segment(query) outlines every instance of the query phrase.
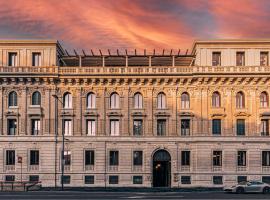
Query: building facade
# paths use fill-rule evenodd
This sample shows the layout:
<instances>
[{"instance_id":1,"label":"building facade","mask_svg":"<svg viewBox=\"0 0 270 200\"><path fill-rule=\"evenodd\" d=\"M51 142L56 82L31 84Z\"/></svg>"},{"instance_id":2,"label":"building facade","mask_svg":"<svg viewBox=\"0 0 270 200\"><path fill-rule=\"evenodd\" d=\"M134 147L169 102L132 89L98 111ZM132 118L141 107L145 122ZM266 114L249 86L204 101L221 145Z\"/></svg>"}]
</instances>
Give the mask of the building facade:
<instances>
[{"instance_id":1,"label":"building facade","mask_svg":"<svg viewBox=\"0 0 270 200\"><path fill-rule=\"evenodd\" d=\"M98 56L94 52L70 55L57 41L47 40L1 40L0 48L0 156L0 181L40 180L45 187L59 187L61 183L61 164L63 151L64 172L63 183L68 187L219 187L245 180L253 179L270 182L269 96L270 90L269 86L270 76L269 58L270 40L218 40L194 42L191 53L147 54L119 54L113 55L109 52L105 55L100 51ZM64 134L64 152L62 145L62 134Z\"/></svg>"}]
</instances>

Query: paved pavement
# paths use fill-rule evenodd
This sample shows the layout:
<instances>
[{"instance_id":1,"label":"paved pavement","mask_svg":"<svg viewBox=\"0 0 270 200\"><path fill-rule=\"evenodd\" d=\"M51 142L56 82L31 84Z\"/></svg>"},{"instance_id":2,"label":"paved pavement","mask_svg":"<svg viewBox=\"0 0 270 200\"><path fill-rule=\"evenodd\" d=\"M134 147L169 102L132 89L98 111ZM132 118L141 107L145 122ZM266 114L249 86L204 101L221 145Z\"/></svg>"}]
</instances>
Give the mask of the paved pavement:
<instances>
[{"instance_id":1,"label":"paved pavement","mask_svg":"<svg viewBox=\"0 0 270 200\"><path fill-rule=\"evenodd\" d=\"M37 200L42 199L58 199L56 200L63 199L68 200L87 199L118 200L122 200L126 199L127 200L134 199L155 200L184 199L231 199L229 200L236 199L238 200L243 199L270 199L270 194L266 195L262 194L230 194L222 192L162 192L103 192L69 191L33 191L31 192L0 192L0 200L6 200L29 199L29 200L33 199Z\"/></svg>"}]
</instances>

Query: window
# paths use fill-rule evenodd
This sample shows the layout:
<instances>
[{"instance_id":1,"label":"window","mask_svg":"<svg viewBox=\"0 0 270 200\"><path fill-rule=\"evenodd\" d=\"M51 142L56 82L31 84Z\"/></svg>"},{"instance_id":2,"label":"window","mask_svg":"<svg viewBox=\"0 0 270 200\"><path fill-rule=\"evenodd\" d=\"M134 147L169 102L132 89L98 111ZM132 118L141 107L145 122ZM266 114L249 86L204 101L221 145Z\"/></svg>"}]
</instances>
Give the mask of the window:
<instances>
[{"instance_id":1,"label":"window","mask_svg":"<svg viewBox=\"0 0 270 200\"><path fill-rule=\"evenodd\" d=\"M109 178L109 184L118 184L119 181L118 178L119 180L118 176L114 175L110 175Z\"/></svg>"},{"instance_id":2,"label":"window","mask_svg":"<svg viewBox=\"0 0 270 200\"><path fill-rule=\"evenodd\" d=\"M218 167L222 166L222 151L213 151L213 166L220 166Z\"/></svg>"},{"instance_id":3,"label":"window","mask_svg":"<svg viewBox=\"0 0 270 200\"><path fill-rule=\"evenodd\" d=\"M87 96L87 108L92 109L96 108L96 95L93 93L89 93Z\"/></svg>"},{"instance_id":4,"label":"window","mask_svg":"<svg viewBox=\"0 0 270 200\"><path fill-rule=\"evenodd\" d=\"M13 91L9 93L8 100L8 105L9 107L13 107L18 106L17 97L17 93L14 91Z\"/></svg>"},{"instance_id":5,"label":"window","mask_svg":"<svg viewBox=\"0 0 270 200\"><path fill-rule=\"evenodd\" d=\"M15 150L6 150L6 165L15 165Z\"/></svg>"},{"instance_id":6,"label":"window","mask_svg":"<svg viewBox=\"0 0 270 200\"><path fill-rule=\"evenodd\" d=\"M110 157L110 161L109 159L110 162L108 163L112 166L118 166L119 162L119 152L117 151L110 151L110 155L109 153Z\"/></svg>"},{"instance_id":7,"label":"window","mask_svg":"<svg viewBox=\"0 0 270 200\"><path fill-rule=\"evenodd\" d=\"M242 136L245 135L245 119L237 119L237 134L238 136Z\"/></svg>"},{"instance_id":8,"label":"window","mask_svg":"<svg viewBox=\"0 0 270 200\"><path fill-rule=\"evenodd\" d=\"M112 93L110 97L110 108L113 109L118 109L119 107L119 106L120 102L119 104L120 99L118 94L116 93Z\"/></svg>"},{"instance_id":9,"label":"window","mask_svg":"<svg viewBox=\"0 0 270 200\"><path fill-rule=\"evenodd\" d=\"M270 176L262 176L262 182L265 183L270 184Z\"/></svg>"},{"instance_id":10,"label":"window","mask_svg":"<svg viewBox=\"0 0 270 200\"><path fill-rule=\"evenodd\" d=\"M112 119L114 120L110 120L110 135L113 136L119 136L120 135L119 130L119 120Z\"/></svg>"},{"instance_id":11,"label":"window","mask_svg":"<svg viewBox=\"0 0 270 200\"><path fill-rule=\"evenodd\" d=\"M63 185L64 184L70 184L70 176L69 175L66 175L62 176Z\"/></svg>"},{"instance_id":12,"label":"window","mask_svg":"<svg viewBox=\"0 0 270 200\"><path fill-rule=\"evenodd\" d=\"M142 124L142 120L141 120L135 119L137 120L133 120L133 132L134 136L141 136L142 134L143 129Z\"/></svg>"},{"instance_id":13,"label":"window","mask_svg":"<svg viewBox=\"0 0 270 200\"><path fill-rule=\"evenodd\" d=\"M184 166L190 166L190 151L182 151L181 154L181 165Z\"/></svg>"},{"instance_id":14,"label":"window","mask_svg":"<svg viewBox=\"0 0 270 200\"><path fill-rule=\"evenodd\" d=\"M269 120L267 119L262 119L261 122L261 135L264 136L269 136Z\"/></svg>"},{"instance_id":15,"label":"window","mask_svg":"<svg viewBox=\"0 0 270 200\"><path fill-rule=\"evenodd\" d=\"M92 175L86 175L85 178L85 184L94 184L94 176Z\"/></svg>"},{"instance_id":16,"label":"window","mask_svg":"<svg viewBox=\"0 0 270 200\"><path fill-rule=\"evenodd\" d=\"M245 66L245 52L237 52L236 55L236 66Z\"/></svg>"},{"instance_id":17,"label":"window","mask_svg":"<svg viewBox=\"0 0 270 200\"><path fill-rule=\"evenodd\" d=\"M165 109L166 107L166 95L165 94L161 92L161 93L158 94L157 99L157 108L160 109Z\"/></svg>"},{"instance_id":18,"label":"window","mask_svg":"<svg viewBox=\"0 0 270 200\"><path fill-rule=\"evenodd\" d=\"M63 103L64 108L72 108L72 97L71 93L67 92L66 92L63 97L63 101L64 105Z\"/></svg>"},{"instance_id":19,"label":"window","mask_svg":"<svg viewBox=\"0 0 270 200\"><path fill-rule=\"evenodd\" d=\"M69 136L73 135L72 134L72 121L69 119L65 119L63 120L64 126L64 135Z\"/></svg>"},{"instance_id":20,"label":"window","mask_svg":"<svg viewBox=\"0 0 270 200\"><path fill-rule=\"evenodd\" d=\"M190 107L190 101L189 94L185 92L183 94L182 92L181 99L181 108L184 109L189 109Z\"/></svg>"},{"instance_id":21,"label":"window","mask_svg":"<svg viewBox=\"0 0 270 200\"><path fill-rule=\"evenodd\" d=\"M240 166L246 166L246 151L238 151L238 157L237 155L238 159L238 163L237 161L238 166L242 167Z\"/></svg>"},{"instance_id":22,"label":"window","mask_svg":"<svg viewBox=\"0 0 270 200\"><path fill-rule=\"evenodd\" d=\"M94 165L95 163L95 154L94 150L85 150L85 165Z\"/></svg>"},{"instance_id":23,"label":"window","mask_svg":"<svg viewBox=\"0 0 270 200\"><path fill-rule=\"evenodd\" d=\"M13 175L6 175L5 177L5 181L8 182L14 182L15 180L15 176Z\"/></svg>"},{"instance_id":24,"label":"window","mask_svg":"<svg viewBox=\"0 0 270 200\"><path fill-rule=\"evenodd\" d=\"M31 121L32 127L31 131L31 135L38 135L40 132L40 119L32 119Z\"/></svg>"},{"instance_id":25,"label":"window","mask_svg":"<svg viewBox=\"0 0 270 200\"><path fill-rule=\"evenodd\" d=\"M223 183L223 177L221 176L213 176L213 184L218 185L224 184Z\"/></svg>"},{"instance_id":26,"label":"window","mask_svg":"<svg viewBox=\"0 0 270 200\"><path fill-rule=\"evenodd\" d=\"M40 92L37 91L33 93L32 96L32 105L39 105L40 107L41 103L41 96Z\"/></svg>"},{"instance_id":27,"label":"window","mask_svg":"<svg viewBox=\"0 0 270 200\"><path fill-rule=\"evenodd\" d=\"M237 176L237 182L239 183L248 181L247 180L247 176Z\"/></svg>"},{"instance_id":28,"label":"window","mask_svg":"<svg viewBox=\"0 0 270 200\"><path fill-rule=\"evenodd\" d=\"M220 66L221 64L221 52L212 52L212 66Z\"/></svg>"},{"instance_id":29,"label":"window","mask_svg":"<svg viewBox=\"0 0 270 200\"><path fill-rule=\"evenodd\" d=\"M140 93L136 93L134 96L134 108L137 109L142 109L143 107L143 98L141 94Z\"/></svg>"},{"instance_id":30,"label":"window","mask_svg":"<svg viewBox=\"0 0 270 200\"><path fill-rule=\"evenodd\" d=\"M243 92L238 92L236 95L236 108L241 109L245 107L245 100Z\"/></svg>"},{"instance_id":31,"label":"window","mask_svg":"<svg viewBox=\"0 0 270 200\"><path fill-rule=\"evenodd\" d=\"M262 151L262 166L266 166L270 167L270 151Z\"/></svg>"},{"instance_id":32,"label":"window","mask_svg":"<svg viewBox=\"0 0 270 200\"><path fill-rule=\"evenodd\" d=\"M66 150L65 152L64 150L64 165L69 166L71 165L71 151Z\"/></svg>"},{"instance_id":33,"label":"window","mask_svg":"<svg viewBox=\"0 0 270 200\"><path fill-rule=\"evenodd\" d=\"M181 176L181 184L191 184L191 177L189 176Z\"/></svg>"},{"instance_id":34,"label":"window","mask_svg":"<svg viewBox=\"0 0 270 200\"><path fill-rule=\"evenodd\" d=\"M158 119L157 122L157 135L160 136L165 136L166 134L166 120L164 119Z\"/></svg>"},{"instance_id":35,"label":"window","mask_svg":"<svg viewBox=\"0 0 270 200\"><path fill-rule=\"evenodd\" d=\"M8 53L8 66L13 66L11 67L17 66L17 53L15 52L12 52Z\"/></svg>"},{"instance_id":36,"label":"window","mask_svg":"<svg viewBox=\"0 0 270 200\"><path fill-rule=\"evenodd\" d=\"M184 136L189 136L190 134L190 119L181 119L181 135Z\"/></svg>"},{"instance_id":37,"label":"window","mask_svg":"<svg viewBox=\"0 0 270 200\"><path fill-rule=\"evenodd\" d=\"M96 121L92 119L90 120L86 120L87 126L87 127L86 131L87 135L92 136L96 135Z\"/></svg>"},{"instance_id":38,"label":"window","mask_svg":"<svg viewBox=\"0 0 270 200\"><path fill-rule=\"evenodd\" d=\"M268 52L260 52L260 66L268 66L269 64L269 56Z\"/></svg>"},{"instance_id":39,"label":"window","mask_svg":"<svg viewBox=\"0 0 270 200\"><path fill-rule=\"evenodd\" d=\"M268 103L269 99L268 98L268 94L266 92L262 92L260 96L260 107L264 108L268 107Z\"/></svg>"},{"instance_id":40,"label":"window","mask_svg":"<svg viewBox=\"0 0 270 200\"><path fill-rule=\"evenodd\" d=\"M8 135L16 135L17 131L17 120L15 119L8 119L7 122L8 129L7 132Z\"/></svg>"},{"instance_id":41,"label":"window","mask_svg":"<svg viewBox=\"0 0 270 200\"><path fill-rule=\"evenodd\" d=\"M221 104L220 101L221 100L219 92L214 92L212 96L212 107L220 107Z\"/></svg>"},{"instance_id":42,"label":"window","mask_svg":"<svg viewBox=\"0 0 270 200\"><path fill-rule=\"evenodd\" d=\"M30 150L30 165L39 165L39 151L37 150Z\"/></svg>"},{"instance_id":43,"label":"window","mask_svg":"<svg viewBox=\"0 0 270 200\"><path fill-rule=\"evenodd\" d=\"M221 135L221 119L213 119L212 122L212 134L215 135Z\"/></svg>"},{"instance_id":44,"label":"window","mask_svg":"<svg viewBox=\"0 0 270 200\"><path fill-rule=\"evenodd\" d=\"M141 166L142 165L143 157L143 152L141 151L134 151L133 154L133 165L136 166Z\"/></svg>"},{"instance_id":45,"label":"window","mask_svg":"<svg viewBox=\"0 0 270 200\"><path fill-rule=\"evenodd\" d=\"M133 184L142 184L143 182L143 177L141 176L133 176Z\"/></svg>"},{"instance_id":46,"label":"window","mask_svg":"<svg viewBox=\"0 0 270 200\"><path fill-rule=\"evenodd\" d=\"M41 53L34 52L33 54L32 52L32 66L41 66Z\"/></svg>"},{"instance_id":47,"label":"window","mask_svg":"<svg viewBox=\"0 0 270 200\"><path fill-rule=\"evenodd\" d=\"M39 175L30 175L29 178L29 182L39 182Z\"/></svg>"}]
</instances>

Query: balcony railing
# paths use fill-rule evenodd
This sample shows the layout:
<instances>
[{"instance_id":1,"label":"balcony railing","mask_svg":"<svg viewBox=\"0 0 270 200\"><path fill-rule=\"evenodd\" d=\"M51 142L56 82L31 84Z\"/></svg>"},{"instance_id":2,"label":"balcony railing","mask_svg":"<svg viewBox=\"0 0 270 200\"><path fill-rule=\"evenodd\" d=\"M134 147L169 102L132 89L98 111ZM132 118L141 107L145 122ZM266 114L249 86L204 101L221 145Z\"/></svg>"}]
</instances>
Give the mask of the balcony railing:
<instances>
[{"instance_id":1,"label":"balcony railing","mask_svg":"<svg viewBox=\"0 0 270 200\"><path fill-rule=\"evenodd\" d=\"M5 165L4 168L5 171L14 171L15 169L15 165Z\"/></svg>"},{"instance_id":2,"label":"balcony railing","mask_svg":"<svg viewBox=\"0 0 270 200\"><path fill-rule=\"evenodd\" d=\"M27 74L31 73L32 74L45 74L43 73L53 74L58 73L58 68L57 66L47 67L46 66L42 67L31 67L18 66L14 67L0 67L0 74L11 74L9 73Z\"/></svg>"}]
</instances>

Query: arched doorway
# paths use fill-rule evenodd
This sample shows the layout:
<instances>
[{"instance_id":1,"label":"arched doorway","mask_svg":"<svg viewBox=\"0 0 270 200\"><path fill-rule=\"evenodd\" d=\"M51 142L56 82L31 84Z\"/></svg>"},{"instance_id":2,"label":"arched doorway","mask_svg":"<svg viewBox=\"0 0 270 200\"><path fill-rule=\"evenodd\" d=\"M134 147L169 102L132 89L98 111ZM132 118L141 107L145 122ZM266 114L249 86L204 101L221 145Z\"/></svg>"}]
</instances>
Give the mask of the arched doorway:
<instances>
[{"instance_id":1,"label":"arched doorway","mask_svg":"<svg viewBox=\"0 0 270 200\"><path fill-rule=\"evenodd\" d=\"M159 150L155 152L153 156L153 179L153 187L170 187L171 181L171 157L167 150Z\"/></svg>"}]
</instances>

